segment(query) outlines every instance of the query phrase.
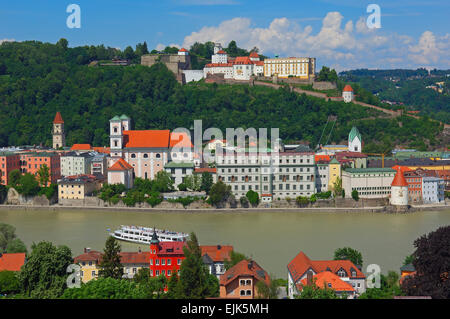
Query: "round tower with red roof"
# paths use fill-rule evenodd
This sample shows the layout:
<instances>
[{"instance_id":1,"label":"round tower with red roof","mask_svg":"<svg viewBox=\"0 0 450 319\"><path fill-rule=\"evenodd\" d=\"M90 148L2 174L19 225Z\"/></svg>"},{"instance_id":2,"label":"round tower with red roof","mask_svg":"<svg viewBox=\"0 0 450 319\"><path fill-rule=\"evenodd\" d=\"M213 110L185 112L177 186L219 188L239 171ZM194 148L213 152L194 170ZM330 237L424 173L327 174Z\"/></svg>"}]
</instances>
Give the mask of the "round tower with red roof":
<instances>
[{"instance_id":1,"label":"round tower with red roof","mask_svg":"<svg viewBox=\"0 0 450 319\"><path fill-rule=\"evenodd\" d=\"M53 128L52 132L53 138L53 147L54 149L58 149L61 147L65 147L65 137L64 126L64 122L61 115L59 111L58 111L55 116L53 123Z\"/></svg>"},{"instance_id":2,"label":"round tower with red roof","mask_svg":"<svg viewBox=\"0 0 450 319\"><path fill-rule=\"evenodd\" d=\"M399 169L396 174L391 184L391 200L390 198L391 205L400 206L407 206L408 204L408 184L404 176L402 171Z\"/></svg>"},{"instance_id":3,"label":"round tower with red roof","mask_svg":"<svg viewBox=\"0 0 450 319\"><path fill-rule=\"evenodd\" d=\"M346 85L343 90L342 92L342 96L344 100L344 102L348 103L353 101L354 99L354 92L351 86L350 85Z\"/></svg>"}]
</instances>

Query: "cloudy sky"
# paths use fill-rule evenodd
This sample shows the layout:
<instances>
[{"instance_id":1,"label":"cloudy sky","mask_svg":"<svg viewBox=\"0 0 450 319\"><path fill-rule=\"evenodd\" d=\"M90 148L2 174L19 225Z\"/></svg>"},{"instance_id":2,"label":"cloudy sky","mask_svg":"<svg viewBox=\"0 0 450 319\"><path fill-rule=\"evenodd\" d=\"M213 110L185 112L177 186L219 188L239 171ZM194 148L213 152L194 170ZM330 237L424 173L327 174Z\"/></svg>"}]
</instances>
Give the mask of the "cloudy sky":
<instances>
[{"instance_id":1,"label":"cloudy sky","mask_svg":"<svg viewBox=\"0 0 450 319\"><path fill-rule=\"evenodd\" d=\"M68 38L70 46L100 44L123 49L129 45L134 47L136 43L146 41L149 49L172 45L189 48L192 43L210 41L220 42L225 46L232 40L236 41L239 47L250 49L256 46L266 56L307 56L316 57L318 66L325 65L341 70L360 68L415 68L420 67L450 69L450 27L449 23L450 1L446 0L296 0L261 0L255 1L241 0L79 0L19 0L4 2L0 10L0 42L6 40L36 40L55 43L61 37ZM66 7L73 2L81 7L81 29L70 29L65 25L68 15ZM372 3L378 4L381 9L381 29L370 29L366 26L368 18L367 6Z\"/></svg>"}]
</instances>

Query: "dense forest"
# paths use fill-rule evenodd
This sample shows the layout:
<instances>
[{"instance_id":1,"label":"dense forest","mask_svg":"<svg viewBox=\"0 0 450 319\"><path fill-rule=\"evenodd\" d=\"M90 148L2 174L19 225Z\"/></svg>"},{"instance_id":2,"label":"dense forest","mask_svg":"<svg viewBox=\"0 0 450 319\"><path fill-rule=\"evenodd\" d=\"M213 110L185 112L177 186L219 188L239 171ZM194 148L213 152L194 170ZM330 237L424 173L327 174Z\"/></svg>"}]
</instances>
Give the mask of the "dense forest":
<instances>
[{"instance_id":1,"label":"dense forest","mask_svg":"<svg viewBox=\"0 0 450 319\"><path fill-rule=\"evenodd\" d=\"M364 150L375 152L389 150L399 145L424 149L434 149L443 145L442 136L442 126L426 117L420 120L408 117L390 118L378 111L340 102L328 101L291 92L286 88L275 89L242 85L225 85L194 83L183 86L178 83L172 73L161 63L150 68L141 65L121 66L89 66L89 61L111 58L125 53L102 46L68 47L67 41L63 39L54 44L33 41L21 42L4 42L0 47L0 105L2 109L0 116L0 146L35 144L51 145L51 124L56 111L60 111L65 121L66 139L68 145L75 143L90 143L97 146L108 145L109 121L114 115L127 114L132 117L133 129L173 129L179 127L191 128L195 119L203 119L203 129L216 126L224 131L228 127L279 128L281 137L287 141L304 141L316 146L327 124L321 143L330 142L344 143L352 126L356 125L362 133L365 144ZM327 121L330 115L337 116L337 122L330 135L331 126Z\"/></svg>"},{"instance_id":2,"label":"dense forest","mask_svg":"<svg viewBox=\"0 0 450 319\"><path fill-rule=\"evenodd\" d=\"M365 69L348 71L339 73L341 80L354 83L376 95L379 100L383 100L400 103L403 103L406 110L419 110L421 115L428 115L433 118L450 124L450 70L432 70L429 72L424 68L415 70L369 70ZM444 82L442 94L426 86L436 85L437 82Z\"/></svg>"}]
</instances>

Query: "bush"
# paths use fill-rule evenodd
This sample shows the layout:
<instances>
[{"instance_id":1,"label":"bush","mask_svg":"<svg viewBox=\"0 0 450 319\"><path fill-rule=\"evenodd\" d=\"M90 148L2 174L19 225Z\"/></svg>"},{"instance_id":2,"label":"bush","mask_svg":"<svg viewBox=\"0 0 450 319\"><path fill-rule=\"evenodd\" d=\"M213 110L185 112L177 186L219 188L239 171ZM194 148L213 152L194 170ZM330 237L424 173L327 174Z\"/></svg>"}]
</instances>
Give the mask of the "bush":
<instances>
[{"instance_id":1,"label":"bush","mask_svg":"<svg viewBox=\"0 0 450 319\"><path fill-rule=\"evenodd\" d=\"M310 199L307 197L302 196L298 196L296 199L297 204L301 206L304 206L309 204L310 203Z\"/></svg>"},{"instance_id":2,"label":"bush","mask_svg":"<svg viewBox=\"0 0 450 319\"><path fill-rule=\"evenodd\" d=\"M178 190L181 191L186 191L187 189L187 188L186 184L182 183L178 185Z\"/></svg>"},{"instance_id":3,"label":"bush","mask_svg":"<svg viewBox=\"0 0 450 319\"><path fill-rule=\"evenodd\" d=\"M316 194L312 194L314 195L311 195L310 200L311 203L315 203L317 201L317 197Z\"/></svg>"},{"instance_id":4,"label":"bush","mask_svg":"<svg viewBox=\"0 0 450 319\"><path fill-rule=\"evenodd\" d=\"M331 191L326 191L328 192L322 192L315 194L318 199L329 199L331 197L332 193Z\"/></svg>"},{"instance_id":5,"label":"bush","mask_svg":"<svg viewBox=\"0 0 450 319\"><path fill-rule=\"evenodd\" d=\"M246 196L251 205L254 206L258 205L259 201L259 198L258 193L252 190L249 190L246 194Z\"/></svg>"},{"instance_id":6,"label":"bush","mask_svg":"<svg viewBox=\"0 0 450 319\"><path fill-rule=\"evenodd\" d=\"M38 193L39 197L41 195L45 195L48 200L49 198L49 200L53 197L56 192L57 194L58 185L56 184L52 184L48 187L42 187Z\"/></svg>"},{"instance_id":7,"label":"bush","mask_svg":"<svg viewBox=\"0 0 450 319\"><path fill-rule=\"evenodd\" d=\"M246 196L242 196L241 198L240 196L240 202L242 207L248 207L249 203L248 198Z\"/></svg>"},{"instance_id":8,"label":"bush","mask_svg":"<svg viewBox=\"0 0 450 319\"><path fill-rule=\"evenodd\" d=\"M163 197L161 196L159 192L152 192L148 198L145 201L153 207L159 204L163 201Z\"/></svg>"},{"instance_id":9,"label":"bush","mask_svg":"<svg viewBox=\"0 0 450 319\"><path fill-rule=\"evenodd\" d=\"M359 200L359 195L357 190L356 189L352 191L351 195L354 200L357 201Z\"/></svg>"},{"instance_id":10,"label":"bush","mask_svg":"<svg viewBox=\"0 0 450 319\"><path fill-rule=\"evenodd\" d=\"M183 197L175 199L168 199L168 202L175 203L180 203L185 207L198 200L201 200L202 198L203 197L195 196L186 196L188 197Z\"/></svg>"}]
</instances>

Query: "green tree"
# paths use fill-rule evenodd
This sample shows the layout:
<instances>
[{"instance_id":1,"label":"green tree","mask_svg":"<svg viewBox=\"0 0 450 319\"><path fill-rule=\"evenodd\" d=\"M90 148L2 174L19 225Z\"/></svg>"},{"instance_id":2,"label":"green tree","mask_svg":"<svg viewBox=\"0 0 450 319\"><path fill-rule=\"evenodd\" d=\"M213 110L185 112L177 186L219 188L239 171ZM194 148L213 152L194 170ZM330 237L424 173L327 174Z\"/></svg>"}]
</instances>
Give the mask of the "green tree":
<instances>
[{"instance_id":1,"label":"green tree","mask_svg":"<svg viewBox=\"0 0 450 319\"><path fill-rule=\"evenodd\" d=\"M332 188L335 199L336 198L340 196L341 196L344 197L345 195L343 196L343 194L346 194L342 192L344 191L342 187L342 179L338 176L333 184Z\"/></svg>"},{"instance_id":2,"label":"green tree","mask_svg":"<svg viewBox=\"0 0 450 319\"><path fill-rule=\"evenodd\" d=\"M19 277L21 287L24 294L33 298L57 298L62 295L66 287L66 281L68 276L67 267L73 263L71 250L66 246L54 246L51 242L43 241L37 244L33 243L31 247L32 251L27 258L27 262L22 267Z\"/></svg>"},{"instance_id":3,"label":"green tree","mask_svg":"<svg viewBox=\"0 0 450 319\"><path fill-rule=\"evenodd\" d=\"M8 185L12 186L12 187L16 188L19 183L21 176L21 174L19 170L17 169L13 169L15 170L10 171L8 177Z\"/></svg>"},{"instance_id":4,"label":"green tree","mask_svg":"<svg viewBox=\"0 0 450 319\"><path fill-rule=\"evenodd\" d=\"M359 195L357 190L355 189L354 189L351 194L353 199L356 201L360 200L359 199Z\"/></svg>"},{"instance_id":5,"label":"green tree","mask_svg":"<svg viewBox=\"0 0 450 319\"><path fill-rule=\"evenodd\" d=\"M154 180L154 191L161 192L167 192L172 191L174 190L173 181L171 177L170 173L167 172L163 170L157 173Z\"/></svg>"},{"instance_id":6,"label":"green tree","mask_svg":"<svg viewBox=\"0 0 450 319\"><path fill-rule=\"evenodd\" d=\"M0 294L14 294L20 292L21 288L20 287L20 282L16 272L10 271L0 271Z\"/></svg>"},{"instance_id":7,"label":"green tree","mask_svg":"<svg viewBox=\"0 0 450 319\"><path fill-rule=\"evenodd\" d=\"M246 193L246 197L247 197L249 202L254 206L258 205L259 201L259 198L258 193L252 190L250 190Z\"/></svg>"},{"instance_id":8,"label":"green tree","mask_svg":"<svg viewBox=\"0 0 450 319\"><path fill-rule=\"evenodd\" d=\"M46 187L49 181L50 176L50 172L48 166L45 164L41 166L37 173L38 178L40 186L42 187Z\"/></svg>"},{"instance_id":9,"label":"green tree","mask_svg":"<svg viewBox=\"0 0 450 319\"><path fill-rule=\"evenodd\" d=\"M296 299L339 299L334 290L329 288L326 286L322 287L318 287L316 284L315 279L311 284L305 285L303 286L300 294L295 296Z\"/></svg>"},{"instance_id":10,"label":"green tree","mask_svg":"<svg viewBox=\"0 0 450 319\"><path fill-rule=\"evenodd\" d=\"M13 241L16 237L15 230L16 230L14 226L8 224L2 223L0 223L0 253L2 253L6 252L7 247L9 243Z\"/></svg>"},{"instance_id":11,"label":"green tree","mask_svg":"<svg viewBox=\"0 0 450 319\"><path fill-rule=\"evenodd\" d=\"M213 291L220 286L218 286L217 278L209 273L202 260L201 251L195 233L191 233L186 247L183 247L185 258L182 262L180 270L179 287L179 297L183 299L199 299L209 297L214 297L218 296L219 290ZM216 278L215 282L212 277ZM214 284L214 288L210 286Z\"/></svg>"},{"instance_id":12,"label":"green tree","mask_svg":"<svg viewBox=\"0 0 450 319\"><path fill-rule=\"evenodd\" d=\"M33 196L37 195L40 189L39 184L34 175L33 175L29 173L25 173L25 174L21 176L19 182L20 186L18 187L17 191L23 195L28 196Z\"/></svg>"},{"instance_id":13,"label":"green tree","mask_svg":"<svg viewBox=\"0 0 450 319\"><path fill-rule=\"evenodd\" d=\"M104 253L102 257L101 261L99 265L100 268L99 273L99 277L108 278L121 279L123 275L123 269L122 265L120 261L121 257L120 258L121 246L113 236L109 236L105 244Z\"/></svg>"},{"instance_id":14,"label":"green tree","mask_svg":"<svg viewBox=\"0 0 450 319\"><path fill-rule=\"evenodd\" d=\"M6 248L6 253L27 253L27 248L23 241L18 238L15 238L9 242Z\"/></svg>"},{"instance_id":15,"label":"green tree","mask_svg":"<svg viewBox=\"0 0 450 319\"><path fill-rule=\"evenodd\" d=\"M406 256L403 262L403 265L401 266L405 266L409 264L413 264L414 260L414 256L413 255L409 255L407 256Z\"/></svg>"},{"instance_id":16,"label":"green tree","mask_svg":"<svg viewBox=\"0 0 450 319\"><path fill-rule=\"evenodd\" d=\"M224 260L224 266L226 270L230 269L231 268L235 265L241 261L245 259L250 259L245 255L241 253L237 252L236 253L233 249L230 253L230 258Z\"/></svg>"},{"instance_id":17,"label":"green tree","mask_svg":"<svg viewBox=\"0 0 450 319\"><path fill-rule=\"evenodd\" d=\"M339 248L335 250L334 255L334 260L349 260L354 264L357 266L361 266L362 268L363 263L362 254L358 251L349 247L345 247L343 248Z\"/></svg>"},{"instance_id":18,"label":"green tree","mask_svg":"<svg viewBox=\"0 0 450 319\"><path fill-rule=\"evenodd\" d=\"M201 176L201 183L200 190L206 192L206 194L209 194L212 186L213 184L213 178L211 173L207 172L203 172Z\"/></svg>"},{"instance_id":19,"label":"green tree","mask_svg":"<svg viewBox=\"0 0 450 319\"><path fill-rule=\"evenodd\" d=\"M269 285L267 285L267 283L263 281L258 281L257 285L256 286L258 293L258 299L277 299L278 295L278 282L275 280L271 280ZM271 276L269 277L274 278L272 274Z\"/></svg>"},{"instance_id":20,"label":"green tree","mask_svg":"<svg viewBox=\"0 0 450 319\"><path fill-rule=\"evenodd\" d=\"M230 197L231 193L231 186L227 185L221 181L216 182L218 183L213 184L210 190L209 195L209 199L212 205L217 205L225 201Z\"/></svg>"},{"instance_id":21,"label":"green tree","mask_svg":"<svg viewBox=\"0 0 450 319\"><path fill-rule=\"evenodd\" d=\"M175 268L172 272L172 275L168 283L168 286L167 299L179 299L181 294L180 294L179 290L180 288L178 272L177 272Z\"/></svg>"}]
</instances>

